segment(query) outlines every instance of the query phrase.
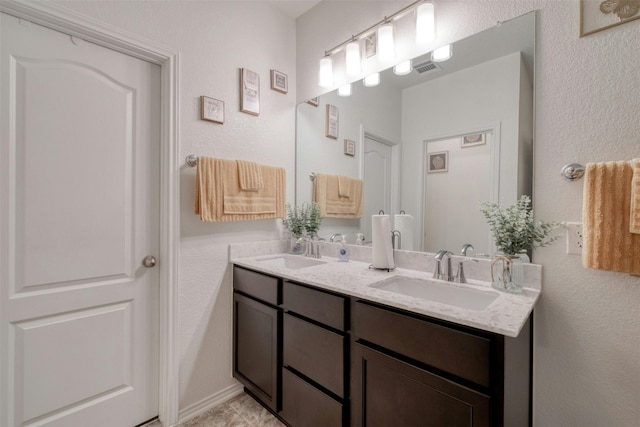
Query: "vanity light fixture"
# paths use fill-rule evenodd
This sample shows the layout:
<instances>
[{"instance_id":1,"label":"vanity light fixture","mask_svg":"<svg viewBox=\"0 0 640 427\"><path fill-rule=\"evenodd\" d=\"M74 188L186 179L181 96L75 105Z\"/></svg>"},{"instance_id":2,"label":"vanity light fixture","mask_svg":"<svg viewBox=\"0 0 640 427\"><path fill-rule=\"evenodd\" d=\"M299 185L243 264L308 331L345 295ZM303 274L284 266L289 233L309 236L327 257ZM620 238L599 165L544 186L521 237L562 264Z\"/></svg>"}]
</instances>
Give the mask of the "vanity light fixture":
<instances>
[{"instance_id":1,"label":"vanity light fixture","mask_svg":"<svg viewBox=\"0 0 640 427\"><path fill-rule=\"evenodd\" d=\"M380 82L380 73L376 72L367 76L363 79L363 82L364 86L369 87L373 87L377 86Z\"/></svg>"},{"instance_id":2,"label":"vanity light fixture","mask_svg":"<svg viewBox=\"0 0 640 427\"><path fill-rule=\"evenodd\" d=\"M447 60L451 58L452 56L452 46L449 44L436 49L432 52L432 53L431 57L433 62L442 62Z\"/></svg>"},{"instance_id":3,"label":"vanity light fixture","mask_svg":"<svg viewBox=\"0 0 640 427\"><path fill-rule=\"evenodd\" d=\"M358 40L352 39L354 40L347 44L345 49L346 51L346 71L348 75L358 75L362 72L361 65L360 46Z\"/></svg>"},{"instance_id":4,"label":"vanity light fixture","mask_svg":"<svg viewBox=\"0 0 640 427\"><path fill-rule=\"evenodd\" d=\"M408 74L412 71L411 60L407 60L400 63L394 66L393 69L394 74L399 75L404 75Z\"/></svg>"},{"instance_id":5,"label":"vanity light fixture","mask_svg":"<svg viewBox=\"0 0 640 427\"><path fill-rule=\"evenodd\" d=\"M416 42L420 44L436 40L435 39L435 7L433 3L422 3L416 10Z\"/></svg>"},{"instance_id":6,"label":"vanity light fixture","mask_svg":"<svg viewBox=\"0 0 640 427\"><path fill-rule=\"evenodd\" d=\"M417 0L375 24L348 39L329 50L325 51L325 55L320 61L318 85L324 88L330 88L334 85L332 56L341 50L345 50L345 71L348 76L358 76L362 71L362 58L359 44L361 39L377 32L377 53L368 54L368 61L374 55L378 56L378 61L384 62L391 61L395 56L394 21L406 16L416 10L415 24L416 28L416 41L429 40L435 39L435 9L432 2L425 0Z\"/></svg>"},{"instance_id":7,"label":"vanity light fixture","mask_svg":"<svg viewBox=\"0 0 640 427\"><path fill-rule=\"evenodd\" d=\"M378 53L380 61L387 61L392 60L395 56L395 50L393 29L393 25L390 21L378 28Z\"/></svg>"},{"instance_id":8,"label":"vanity light fixture","mask_svg":"<svg viewBox=\"0 0 640 427\"><path fill-rule=\"evenodd\" d=\"M341 96L346 97L351 95L352 93L352 88L350 83L348 83L338 88L338 95Z\"/></svg>"},{"instance_id":9,"label":"vanity light fixture","mask_svg":"<svg viewBox=\"0 0 640 427\"><path fill-rule=\"evenodd\" d=\"M319 86L325 88L329 88L333 86L333 63L331 57L327 55L320 60L319 76Z\"/></svg>"}]
</instances>

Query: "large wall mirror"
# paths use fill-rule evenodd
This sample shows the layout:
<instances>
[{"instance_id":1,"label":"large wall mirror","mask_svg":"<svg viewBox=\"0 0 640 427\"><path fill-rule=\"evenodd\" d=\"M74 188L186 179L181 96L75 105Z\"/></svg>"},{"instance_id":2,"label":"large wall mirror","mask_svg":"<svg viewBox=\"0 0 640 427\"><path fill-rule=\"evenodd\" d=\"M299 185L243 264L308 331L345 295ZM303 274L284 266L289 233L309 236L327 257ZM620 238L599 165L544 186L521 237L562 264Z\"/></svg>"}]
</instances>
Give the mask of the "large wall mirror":
<instances>
[{"instance_id":1,"label":"large wall mirror","mask_svg":"<svg viewBox=\"0 0 640 427\"><path fill-rule=\"evenodd\" d=\"M535 32L535 12L531 12L454 43L452 59L434 64L429 53L413 59L411 73L397 76L391 68L380 74L380 85L366 88L361 81L352 83L352 96L340 97L335 91L319 96L316 103L302 103L297 108L296 151L296 203L311 202L313 190L312 173L334 174L364 179L364 210L362 219L324 219L319 234L328 239L333 233L343 233L352 244L357 233L363 233L367 242L371 235L371 215L383 210L393 217L401 212L414 217L412 226L403 218L403 249L433 252L444 248L458 253L464 243L473 244L476 254L492 254L494 250L490 233L478 208L481 199L511 204L523 194L531 194L533 138L533 99ZM336 107L338 118L337 140L326 136L327 104ZM354 141L355 153L345 150L345 140Z\"/></svg>"}]
</instances>

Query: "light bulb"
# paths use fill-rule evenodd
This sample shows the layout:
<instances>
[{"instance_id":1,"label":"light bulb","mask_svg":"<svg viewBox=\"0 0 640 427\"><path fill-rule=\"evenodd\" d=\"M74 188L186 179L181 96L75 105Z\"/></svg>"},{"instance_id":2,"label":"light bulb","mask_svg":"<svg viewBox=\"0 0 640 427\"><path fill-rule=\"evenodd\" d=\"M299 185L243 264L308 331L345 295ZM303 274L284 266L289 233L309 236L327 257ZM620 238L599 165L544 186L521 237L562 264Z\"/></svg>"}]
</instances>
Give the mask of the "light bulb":
<instances>
[{"instance_id":1,"label":"light bulb","mask_svg":"<svg viewBox=\"0 0 640 427\"><path fill-rule=\"evenodd\" d=\"M346 45L346 70L347 74L352 75L357 75L361 73L361 66L360 49L359 42L354 40Z\"/></svg>"},{"instance_id":2,"label":"light bulb","mask_svg":"<svg viewBox=\"0 0 640 427\"><path fill-rule=\"evenodd\" d=\"M436 49L432 52L432 61L435 62L442 62L447 60L451 58L452 56L452 48L450 44L449 44Z\"/></svg>"},{"instance_id":3,"label":"light bulb","mask_svg":"<svg viewBox=\"0 0 640 427\"><path fill-rule=\"evenodd\" d=\"M319 79L318 86L325 88L329 88L333 86L333 76L332 61L330 57L326 56L321 59L319 65Z\"/></svg>"},{"instance_id":4,"label":"light bulb","mask_svg":"<svg viewBox=\"0 0 640 427\"><path fill-rule=\"evenodd\" d=\"M411 64L411 60L407 60L400 63L394 66L393 71L396 75L404 75L408 74L412 71Z\"/></svg>"},{"instance_id":5,"label":"light bulb","mask_svg":"<svg viewBox=\"0 0 640 427\"><path fill-rule=\"evenodd\" d=\"M392 60L395 56L394 37L393 30L393 26L390 22L378 28L378 50L379 60L384 61Z\"/></svg>"},{"instance_id":6,"label":"light bulb","mask_svg":"<svg viewBox=\"0 0 640 427\"><path fill-rule=\"evenodd\" d=\"M372 87L377 86L380 82L380 74L378 73L373 73L373 74L366 76L363 80L363 82L364 86L368 87Z\"/></svg>"},{"instance_id":7,"label":"light bulb","mask_svg":"<svg viewBox=\"0 0 640 427\"><path fill-rule=\"evenodd\" d=\"M416 43L423 43L435 40L435 6L431 3L424 3L419 6L416 11Z\"/></svg>"},{"instance_id":8,"label":"light bulb","mask_svg":"<svg viewBox=\"0 0 640 427\"><path fill-rule=\"evenodd\" d=\"M351 88L351 84L346 84L344 85L339 87L338 90L338 95L346 97L346 96L350 96L352 92Z\"/></svg>"}]
</instances>

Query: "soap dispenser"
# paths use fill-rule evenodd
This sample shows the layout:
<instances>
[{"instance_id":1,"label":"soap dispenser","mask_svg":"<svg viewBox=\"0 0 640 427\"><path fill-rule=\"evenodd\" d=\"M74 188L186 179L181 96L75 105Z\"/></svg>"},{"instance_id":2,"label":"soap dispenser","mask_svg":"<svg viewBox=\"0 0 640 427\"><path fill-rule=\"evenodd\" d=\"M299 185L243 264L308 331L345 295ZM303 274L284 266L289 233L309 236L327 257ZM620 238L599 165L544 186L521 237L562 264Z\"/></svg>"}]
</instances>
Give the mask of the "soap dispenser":
<instances>
[{"instance_id":1,"label":"soap dispenser","mask_svg":"<svg viewBox=\"0 0 640 427\"><path fill-rule=\"evenodd\" d=\"M346 239L344 235L343 235L340 246L338 250L338 260L341 262L348 262L350 257L350 251L347 245Z\"/></svg>"}]
</instances>

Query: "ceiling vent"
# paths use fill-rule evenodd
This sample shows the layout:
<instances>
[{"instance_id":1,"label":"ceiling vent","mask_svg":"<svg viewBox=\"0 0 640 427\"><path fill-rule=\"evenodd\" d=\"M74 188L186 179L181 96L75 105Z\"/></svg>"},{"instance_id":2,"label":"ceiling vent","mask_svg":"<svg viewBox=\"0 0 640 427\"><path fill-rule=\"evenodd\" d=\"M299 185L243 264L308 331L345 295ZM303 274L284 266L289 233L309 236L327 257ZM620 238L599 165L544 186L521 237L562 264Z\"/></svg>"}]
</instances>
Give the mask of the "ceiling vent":
<instances>
[{"instance_id":1,"label":"ceiling vent","mask_svg":"<svg viewBox=\"0 0 640 427\"><path fill-rule=\"evenodd\" d=\"M435 63L431 61L427 61L417 64L416 63L413 67L418 73L437 72L441 70L441 67Z\"/></svg>"}]
</instances>

